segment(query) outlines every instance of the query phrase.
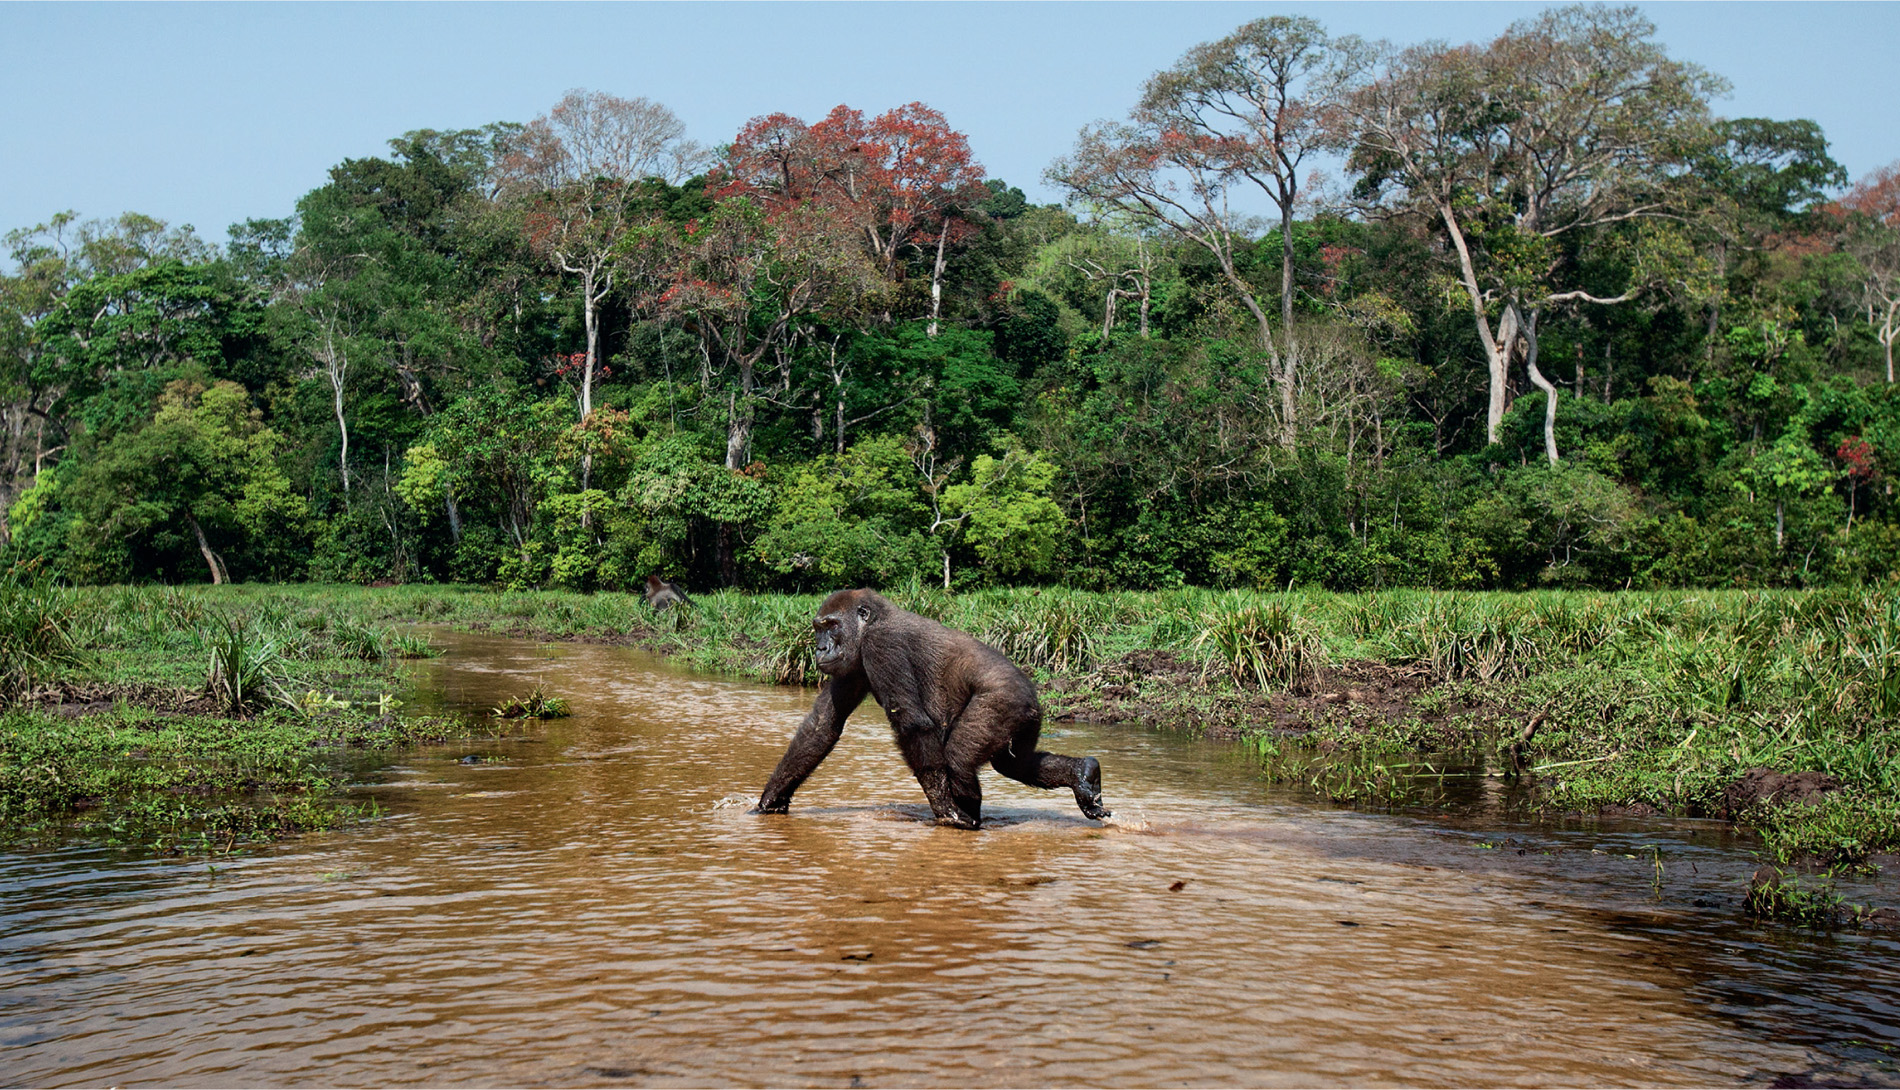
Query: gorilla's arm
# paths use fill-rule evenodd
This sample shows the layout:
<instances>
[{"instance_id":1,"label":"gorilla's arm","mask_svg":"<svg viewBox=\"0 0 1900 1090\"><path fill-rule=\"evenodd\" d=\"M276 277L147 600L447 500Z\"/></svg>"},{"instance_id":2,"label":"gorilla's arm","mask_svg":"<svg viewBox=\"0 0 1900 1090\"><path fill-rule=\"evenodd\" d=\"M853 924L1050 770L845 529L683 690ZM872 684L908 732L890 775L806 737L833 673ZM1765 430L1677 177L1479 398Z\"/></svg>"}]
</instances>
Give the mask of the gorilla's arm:
<instances>
[{"instance_id":1,"label":"gorilla's arm","mask_svg":"<svg viewBox=\"0 0 1900 1090\"><path fill-rule=\"evenodd\" d=\"M863 672L830 678L824 683L814 705L797 730L788 749L763 790L757 809L762 813L782 813L788 810L793 793L834 748L842 733L846 719L859 705L867 694L868 684Z\"/></svg>"}]
</instances>

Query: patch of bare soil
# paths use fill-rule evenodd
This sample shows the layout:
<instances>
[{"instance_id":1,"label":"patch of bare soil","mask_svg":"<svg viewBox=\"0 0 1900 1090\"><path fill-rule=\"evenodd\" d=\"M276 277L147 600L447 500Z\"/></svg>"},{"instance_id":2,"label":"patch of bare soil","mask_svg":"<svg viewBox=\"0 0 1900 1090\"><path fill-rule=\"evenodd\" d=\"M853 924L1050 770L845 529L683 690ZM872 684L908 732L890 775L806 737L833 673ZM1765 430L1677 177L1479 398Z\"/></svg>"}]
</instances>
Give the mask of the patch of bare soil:
<instances>
[{"instance_id":1,"label":"patch of bare soil","mask_svg":"<svg viewBox=\"0 0 1900 1090\"><path fill-rule=\"evenodd\" d=\"M1141 721L1175 725L1219 738L1269 731L1284 734L1303 734L1325 726L1348 726L1413 719L1450 728L1451 719L1489 712L1502 714L1504 709L1471 685L1446 690L1442 698L1419 704L1418 698L1436 685L1428 670L1419 666L1398 666L1367 660L1350 661L1322 670L1297 692L1268 693L1237 687L1222 678L1203 679L1199 665L1169 651L1140 650L1102 664L1088 674L1057 679L1045 687L1045 700L1055 720L1106 723Z\"/></svg>"},{"instance_id":2,"label":"patch of bare soil","mask_svg":"<svg viewBox=\"0 0 1900 1090\"><path fill-rule=\"evenodd\" d=\"M211 715L219 714L220 706L213 698L200 691L143 683L57 682L38 687L22 695L17 706L30 707L64 717L76 718L109 711L121 703L164 713Z\"/></svg>"},{"instance_id":3,"label":"patch of bare soil","mask_svg":"<svg viewBox=\"0 0 1900 1090\"><path fill-rule=\"evenodd\" d=\"M1812 802L1839 788L1839 783L1830 774L1811 770L1792 773L1781 773L1758 767L1748 771L1725 788L1722 810L1724 816L1734 817L1756 806L1781 805Z\"/></svg>"}]
</instances>

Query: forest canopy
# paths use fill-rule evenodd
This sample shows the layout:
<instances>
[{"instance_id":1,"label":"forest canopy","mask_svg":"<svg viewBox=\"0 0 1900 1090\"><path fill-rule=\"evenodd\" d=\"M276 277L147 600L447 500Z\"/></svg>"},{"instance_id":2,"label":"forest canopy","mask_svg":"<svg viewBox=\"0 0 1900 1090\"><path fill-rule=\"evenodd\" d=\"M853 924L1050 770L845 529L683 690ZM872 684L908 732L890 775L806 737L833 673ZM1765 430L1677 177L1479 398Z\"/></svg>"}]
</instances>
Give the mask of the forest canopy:
<instances>
[{"instance_id":1,"label":"forest canopy","mask_svg":"<svg viewBox=\"0 0 1900 1090\"><path fill-rule=\"evenodd\" d=\"M1636 9L1575 6L1521 20L1489 43L1388 45L1333 35L1309 17L1260 18L1186 52L1051 156L1046 178L1067 200L1044 206L984 171L971 141L930 105L839 106L818 119L764 112L735 133L691 134L665 104L578 89L529 122L401 134L382 157L344 160L281 217L235 224L222 247L145 214L88 221L69 211L5 234L10 270L0 274L0 525L8 555L75 581L451 581L582 590L628 588L657 572L690 585L809 591L844 586L1063 584L1086 588L1794 586L1891 580L1900 562L1900 404L1892 354L1900 323L1900 163L1850 180L1812 120L1720 117L1721 77L1673 57Z\"/></svg>"}]
</instances>

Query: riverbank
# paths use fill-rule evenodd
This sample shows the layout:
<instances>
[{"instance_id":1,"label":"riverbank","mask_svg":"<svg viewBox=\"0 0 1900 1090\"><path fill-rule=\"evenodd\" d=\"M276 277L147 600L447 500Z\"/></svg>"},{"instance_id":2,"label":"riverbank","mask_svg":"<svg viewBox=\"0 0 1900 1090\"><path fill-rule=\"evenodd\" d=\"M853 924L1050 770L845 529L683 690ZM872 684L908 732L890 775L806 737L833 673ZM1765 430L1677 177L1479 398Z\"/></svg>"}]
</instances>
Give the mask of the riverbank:
<instances>
[{"instance_id":1,"label":"riverbank","mask_svg":"<svg viewBox=\"0 0 1900 1090\"><path fill-rule=\"evenodd\" d=\"M1092 594L1052 589L946 594L926 589L893 595L901 604L979 636L1037 675L1051 721L1143 722L1230 739L1259 755L1265 774L1337 802L1372 808L1479 806L1530 816L1661 814L1718 818L1760 835L1767 860L1790 874L1764 878L1765 894L1802 913L1832 914L1827 872L1882 865L1900 846L1900 599L1885 593L1440 594L1408 591L1363 595L1176 592ZM337 723L381 724L349 744L390 747L458 729L371 713L403 635L390 626L431 623L521 636L639 645L696 668L781 684L814 684L808 625L821 596L697 595L694 609L655 615L636 594L496 593L462 587L244 586L178 591L107 588L72 591L75 643L95 658L66 675L122 689L102 699L23 697L12 716L53 716L104 704L211 725L224 720L122 687L155 686L175 699L204 699L208 630L274 642L312 707L262 697L242 735L270 724L305 753L325 748ZM272 798L288 782L293 800L321 797L323 788L290 774L302 765L264 762L286 776L252 776ZM78 768L102 763L79 753Z\"/></svg>"},{"instance_id":2,"label":"riverbank","mask_svg":"<svg viewBox=\"0 0 1900 1090\"><path fill-rule=\"evenodd\" d=\"M57 588L42 582L0 579L0 842L38 846L77 841L158 854L218 854L289 835L351 824L377 816L375 806L347 799L346 789L378 754L409 745L467 737L468 723L403 714L399 661L431 653L427 642L325 607L319 595L263 602L159 588Z\"/></svg>"}]
</instances>

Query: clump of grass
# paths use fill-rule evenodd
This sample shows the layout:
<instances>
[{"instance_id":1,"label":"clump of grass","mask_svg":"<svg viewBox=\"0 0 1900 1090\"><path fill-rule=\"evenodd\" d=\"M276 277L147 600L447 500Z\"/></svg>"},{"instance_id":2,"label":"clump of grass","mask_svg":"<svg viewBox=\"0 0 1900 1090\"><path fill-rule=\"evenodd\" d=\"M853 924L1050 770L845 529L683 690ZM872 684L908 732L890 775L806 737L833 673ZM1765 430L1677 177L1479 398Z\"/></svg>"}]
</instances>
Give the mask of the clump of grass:
<instances>
[{"instance_id":1,"label":"clump of grass","mask_svg":"<svg viewBox=\"0 0 1900 1090\"><path fill-rule=\"evenodd\" d=\"M1117 602L1113 597L1052 589L1028 594L979 596L953 615L952 627L962 627L1022 667L1062 671L1088 670L1099 658L1099 645L1105 632L1122 620Z\"/></svg>"},{"instance_id":2,"label":"clump of grass","mask_svg":"<svg viewBox=\"0 0 1900 1090\"><path fill-rule=\"evenodd\" d=\"M495 718L510 719L548 719L565 717L571 714L568 702L564 698L546 693L542 684L538 683L524 696L506 698L495 706L491 713Z\"/></svg>"},{"instance_id":3,"label":"clump of grass","mask_svg":"<svg viewBox=\"0 0 1900 1090\"><path fill-rule=\"evenodd\" d=\"M1744 899L1744 911L1757 919L1810 926L1830 926L1838 923L1851 911L1830 881L1813 886L1778 868L1764 867L1756 874Z\"/></svg>"},{"instance_id":4,"label":"clump of grass","mask_svg":"<svg viewBox=\"0 0 1900 1090\"><path fill-rule=\"evenodd\" d=\"M1534 634L1535 623L1520 606L1496 606L1447 595L1430 595L1407 621L1388 630L1382 641L1388 657L1399 662L1425 664L1439 680L1473 679L1486 682L1522 677L1533 666L1545 663L1546 653Z\"/></svg>"},{"instance_id":5,"label":"clump of grass","mask_svg":"<svg viewBox=\"0 0 1900 1090\"><path fill-rule=\"evenodd\" d=\"M820 675L815 663L812 615L799 600L780 600L755 603L756 611L749 621L756 631L762 631L764 640L763 671L776 685L807 685L819 683Z\"/></svg>"},{"instance_id":6,"label":"clump of grass","mask_svg":"<svg viewBox=\"0 0 1900 1090\"><path fill-rule=\"evenodd\" d=\"M268 700L295 707L297 699L289 695L287 674L276 642L257 633L240 620L218 617L208 625L202 636L208 655L205 689L229 715L241 715Z\"/></svg>"},{"instance_id":7,"label":"clump of grass","mask_svg":"<svg viewBox=\"0 0 1900 1090\"><path fill-rule=\"evenodd\" d=\"M88 659L73 635L77 607L70 593L56 586L46 576L22 577L15 569L0 577L0 698L11 699L37 685L84 666Z\"/></svg>"},{"instance_id":8,"label":"clump of grass","mask_svg":"<svg viewBox=\"0 0 1900 1090\"><path fill-rule=\"evenodd\" d=\"M378 660L387 657L386 637L388 631L349 619L336 619L326 636L340 656L368 661Z\"/></svg>"},{"instance_id":9,"label":"clump of grass","mask_svg":"<svg viewBox=\"0 0 1900 1090\"><path fill-rule=\"evenodd\" d=\"M1900 800L1889 797L1874 797L1860 791L1841 791L1801 804L1773 807L1751 817L1769 851L1780 861L1808 860L1828 865L1855 864L1873 853L1900 849Z\"/></svg>"},{"instance_id":10,"label":"clump of grass","mask_svg":"<svg viewBox=\"0 0 1900 1090\"><path fill-rule=\"evenodd\" d=\"M408 633L390 632L387 636L386 644L389 654L393 657L403 659L419 659L436 657L442 654L442 649L433 644L426 635Z\"/></svg>"},{"instance_id":11,"label":"clump of grass","mask_svg":"<svg viewBox=\"0 0 1900 1090\"><path fill-rule=\"evenodd\" d=\"M1217 607L1206 614L1193 646L1207 656L1201 678L1204 685L1214 673L1224 674L1236 687L1253 687L1263 691L1305 692L1328 657L1323 641L1306 627L1288 602L1269 601L1262 604Z\"/></svg>"}]
</instances>

